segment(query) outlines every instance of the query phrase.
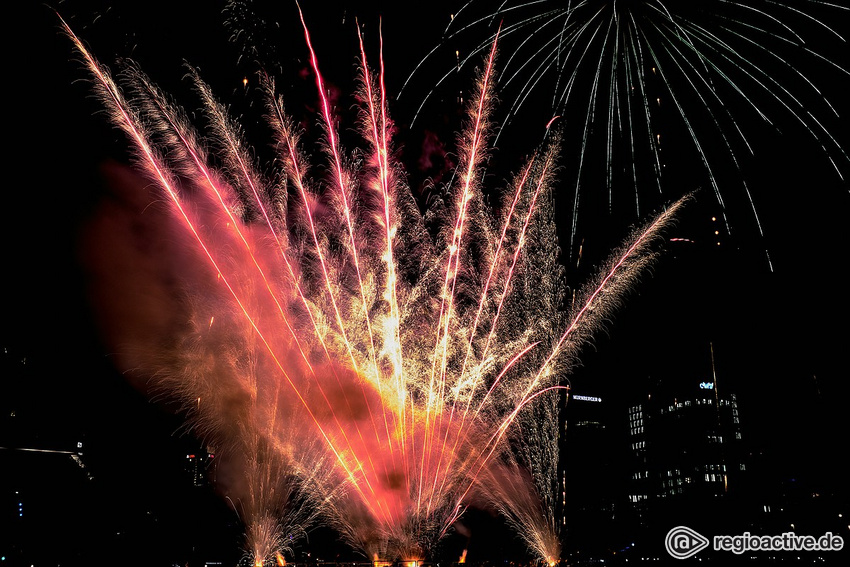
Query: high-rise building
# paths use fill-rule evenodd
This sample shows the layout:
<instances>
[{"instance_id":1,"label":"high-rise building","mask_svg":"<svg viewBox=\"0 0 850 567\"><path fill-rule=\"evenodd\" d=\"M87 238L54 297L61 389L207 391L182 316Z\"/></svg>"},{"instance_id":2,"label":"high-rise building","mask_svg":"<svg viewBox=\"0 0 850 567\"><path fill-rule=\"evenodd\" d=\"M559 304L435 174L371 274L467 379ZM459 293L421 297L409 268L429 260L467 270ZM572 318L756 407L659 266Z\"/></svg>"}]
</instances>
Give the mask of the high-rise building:
<instances>
[{"instance_id":1,"label":"high-rise building","mask_svg":"<svg viewBox=\"0 0 850 567\"><path fill-rule=\"evenodd\" d=\"M559 498L558 520L567 553L572 560L579 560L573 554L580 553L585 554L610 547L618 501L618 494L623 484L617 477L619 467L615 466L616 455L611 449L615 444L616 431L610 425L608 402L601 396L582 393L570 393L564 414L561 457L562 465L558 480Z\"/></svg>"},{"instance_id":2,"label":"high-rise building","mask_svg":"<svg viewBox=\"0 0 850 567\"><path fill-rule=\"evenodd\" d=\"M628 414L630 464L629 499L643 526L650 525L661 519L674 517L681 520L710 521L712 516L729 513L746 475L747 457L742 438L738 401L735 393L724 390L713 374L707 377L691 377L659 384L641 400L629 405Z\"/></svg>"},{"instance_id":3,"label":"high-rise building","mask_svg":"<svg viewBox=\"0 0 850 567\"><path fill-rule=\"evenodd\" d=\"M215 456L211 449L207 448L186 454L185 470L194 487L204 487L210 485L210 480L209 476L210 470L210 465Z\"/></svg>"}]
</instances>

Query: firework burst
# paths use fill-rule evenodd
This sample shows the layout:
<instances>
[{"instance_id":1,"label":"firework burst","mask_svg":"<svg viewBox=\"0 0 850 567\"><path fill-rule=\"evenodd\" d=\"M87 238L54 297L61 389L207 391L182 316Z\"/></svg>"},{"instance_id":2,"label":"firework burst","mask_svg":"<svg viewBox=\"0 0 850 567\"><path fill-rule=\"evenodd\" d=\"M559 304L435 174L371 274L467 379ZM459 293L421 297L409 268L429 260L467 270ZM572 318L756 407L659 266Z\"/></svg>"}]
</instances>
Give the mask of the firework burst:
<instances>
[{"instance_id":1,"label":"firework burst","mask_svg":"<svg viewBox=\"0 0 850 567\"><path fill-rule=\"evenodd\" d=\"M202 137L183 112L134 65L127 64L117 83L67 26L63 28L76 47L114 124L129 137L141 172L154 183L179 234L184 260L179 267L181 323L175 346L153 353L147 364L157 369L156 387L181 402L194 432L221 448L229 491L246 526L246 555L257 564L280 561L298 536L318 519L328 523L368 557L427 557L469 504L490 499L542 559L555 560L559 552L547 469L557 462L556 427L531 429L536 419L555 420L558 408L550 403L565 386L564 375L579 348L622 297L651 256L651 245L682 203L677 203L636 233L568 313L561 313L563 293L552 205L559 137L554 134L527 162L490 208L483 197L484 168L491 138L496 41L484 60L459 143L460 163L443 199L423 216L394 157L381 60L377 74L368 66L362 40L358 100L363 148L350 153L343 146L306 24L305 38L318 94L324 172L315 176L296 125L289 117L270 77L262 79L267 121L277 152L274 175L262 175L240 129L195 70L188 73L205 110L206 137Z\"/></svg>"},{"instance_id":2,"label":"firework burst","mask_svg":"<svg viewBox=\"0 0 850 567\"><path fill-rule=\"evenodd\" d=\"M764 234L756 200L743 172L763 137L778 130L816 143L842 181L850 163L840 131L831 127L840 116L830 97L841 98L850 75L845 60L848 7L812 0L790 3L768 0L677 2L653 0L504 1L496 4L471 0L454 15L441 43L419 64L403 90L447 51L454 63L438 85L477 60L498 33L511 52L503 64L502 90L510 101L506 129L511 120L526 123L530 114L523 107L548 107L553 114L536 118L543 123L554 116L566 121L565 134L576 143L571 195L563 200L571 200L570 254L577 252L580 209L600 206L639 218L648 207L655 207L664 194L680 190L675 170L686 167L691 184L698 170L700 182L711 188L728 230L751 221L726 202L743 204L764 243ZM605 197L589 194L587 187L605 188ZM742 191L733 197L729 185L739 186ZM437 88L425 97L421 109Z\"/></svg>"}]
</instances>

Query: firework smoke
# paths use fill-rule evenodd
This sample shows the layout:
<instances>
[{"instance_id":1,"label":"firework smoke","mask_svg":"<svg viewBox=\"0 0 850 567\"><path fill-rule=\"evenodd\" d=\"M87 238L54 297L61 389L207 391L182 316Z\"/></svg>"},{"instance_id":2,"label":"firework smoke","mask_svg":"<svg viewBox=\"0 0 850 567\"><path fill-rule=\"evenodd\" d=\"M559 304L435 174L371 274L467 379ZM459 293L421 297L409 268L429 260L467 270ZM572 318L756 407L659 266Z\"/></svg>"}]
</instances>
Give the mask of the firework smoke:
<instances>
[{"instance_id":1,"label":"firework smoke","mask_svg":"<svg viewBox=\"0 0 850 567\"><path fill-rule=\"evenodd\" d=\"M557 462L557 398L565 387L565 374L581 346L608 315L652 256L651 244L681 204L676 204L634 236L571 311L563 314L563 270L559 267L552 194L560 138L554 134L525 164L491 209L483 197L483 179L491 132L496 46L493 42L469 102L467 123L459 139L460 158L453 180L423 217L395 160L381 62L377 74L368 65L362 41L358 100L363 148L350 152L343 146L306 25L305 38L320 100L318 112L325 139L318 152L327 175L317 174L271 78L262 80L268 122L277 152L272 175L262 175L240 129L195 70L188 73L205 110L206 137L202 137L183 112L134 65L126 65L119 85L66 25L65 32L72 39L114 124L129 137L141 172L155 185L181 257L172 267L175 309L167 337L142 347L141 366L153 372L156 392L180 403L194 433L218 449L221 483L246 526L246 556L257 564L279 560L315 521L325 521L368 557L427 557L468 505L489 500L523 536L535 554L548 562L559 558L559 543L554 520L553 469Z\"/></svg>"}]
</instances>

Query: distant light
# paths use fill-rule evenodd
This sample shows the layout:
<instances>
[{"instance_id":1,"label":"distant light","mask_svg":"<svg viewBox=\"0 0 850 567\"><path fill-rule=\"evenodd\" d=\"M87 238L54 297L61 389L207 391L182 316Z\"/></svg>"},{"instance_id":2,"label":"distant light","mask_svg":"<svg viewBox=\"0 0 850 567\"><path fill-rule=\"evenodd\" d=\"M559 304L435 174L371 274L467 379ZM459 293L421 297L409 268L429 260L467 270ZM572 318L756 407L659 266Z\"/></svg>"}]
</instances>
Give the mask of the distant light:
<instances>
[{"instance_id":1,"label":"distant light","mask_svg":"<svg viewBox=\"0 0 850 567\"><path fill-rule=\"evenodd\" d=\"M243 79L243 86L246 87L247 87L248 81L247 77L246 77L244 78Z\"/></svg>"},{"instance_id":2,"label":"distant light","mask_svg":"<svg viewBox=\"0 0 850 567\"><path fill-rule=\"evenodd\" d=\"M712 216L711 219L712 221L716 221L716 217Z\"/></svg>"}]
</instances>

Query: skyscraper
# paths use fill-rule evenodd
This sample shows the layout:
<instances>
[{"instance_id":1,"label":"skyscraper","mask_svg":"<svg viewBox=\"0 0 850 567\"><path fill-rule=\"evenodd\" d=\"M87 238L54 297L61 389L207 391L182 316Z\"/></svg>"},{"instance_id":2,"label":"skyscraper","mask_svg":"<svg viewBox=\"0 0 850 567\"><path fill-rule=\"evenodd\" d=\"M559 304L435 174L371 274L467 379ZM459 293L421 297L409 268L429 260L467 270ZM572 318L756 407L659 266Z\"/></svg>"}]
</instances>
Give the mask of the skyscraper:
<instances>
[{"instance_id":1,"label":"skyscraper","mask_svg":"<svg viewBox=\"0 0 850 567\"><path fill-rule=\"evenodd\" d=\"M671 521L694 524L709 523L717 517L733 514L739 492L746 476L746 452L744 448L737 395L719 384L712 365L711 373L703 376L687 376L658 383L644 398L628 406L629 445L629 500L637 513L641 525L662 528Z\"/></svg>"},{"instance_id":2,"label":"skyscraper","mask_svg":"<svg viewBox=\"0 0 850 567\"><path fill-rule=\"evenodd\" d=\"M624 484L618 479L618 468L614 464L617 456L611 449L615 444L616 431L612 429L609 416L608 402L600 396L581 393L571 393L566 407L562 439L562 465L559 477L559 523L566 550L573 559L579 559L572 554L579 552L593 554L610 547L618 496Z\"/></svg>"},{"instance_id":3,"label":"skyscraper","mask_svg":"<svg viewBox=\"0 0 850 567\"><path fill-rule=\"evenodd\" d=\"M188 477L195 487L204 487L210 485L209 473L211 475L210 466L215 455L209 447L186 455L185 469Z\"/></svg>"}]
</instances>

